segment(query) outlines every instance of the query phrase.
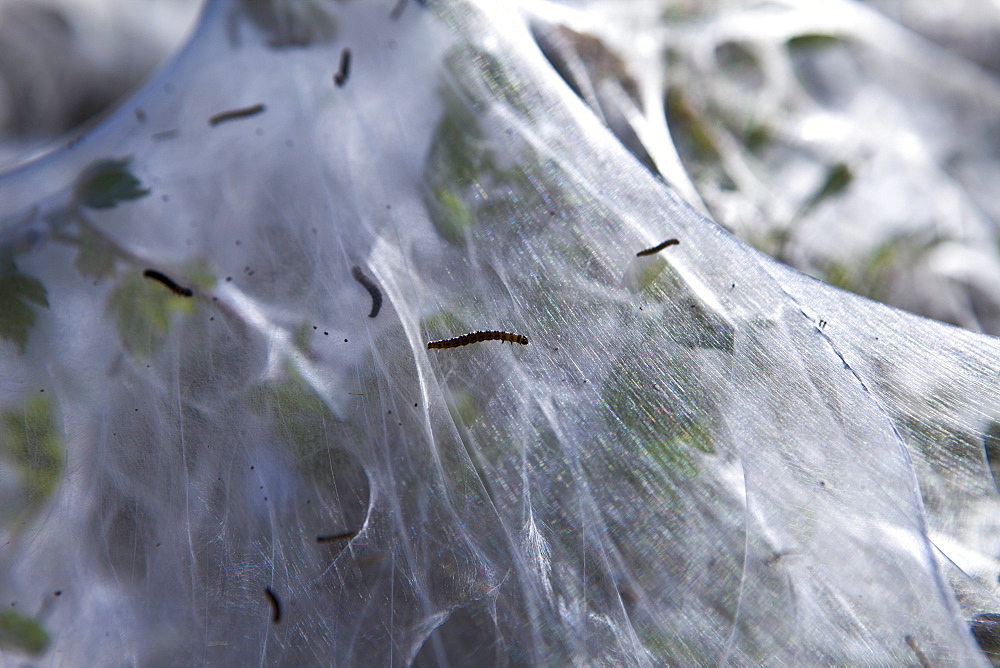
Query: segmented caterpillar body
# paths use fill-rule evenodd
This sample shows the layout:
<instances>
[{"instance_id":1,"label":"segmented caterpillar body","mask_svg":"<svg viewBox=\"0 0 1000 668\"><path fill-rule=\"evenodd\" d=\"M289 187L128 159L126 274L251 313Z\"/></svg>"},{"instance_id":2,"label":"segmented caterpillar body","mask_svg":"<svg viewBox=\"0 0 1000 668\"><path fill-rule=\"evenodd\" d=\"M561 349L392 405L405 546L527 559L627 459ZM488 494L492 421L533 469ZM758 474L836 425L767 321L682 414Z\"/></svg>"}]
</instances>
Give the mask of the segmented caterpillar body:
<instances>
[{"instance_id":1,"label":"segmented caterpillar body","mask_svg":"<svg viewBox=\"0 0 1000 668\"><path fill-rule=\"evenodd\" d=\"M528 341L527 337L522 335L499 331L490 330L488 331L479 331L473 332L449 339L428 342L427 349L441 349L450 348L491 340L498 340L502 342L517 343L523 345L528 345Z\"/></svg>"},{"instance_id":2,"label":"segmented caterpillar body","mask_svg":"<svg viewBox=\"0 0 1000 668\"><path fill-rule=\"evenodd\" d=\"M679 240L675 238L671 238L656 246L637 252L637 257L652 255L670 246L679 244Z\"/></svg>"}]
</instances>

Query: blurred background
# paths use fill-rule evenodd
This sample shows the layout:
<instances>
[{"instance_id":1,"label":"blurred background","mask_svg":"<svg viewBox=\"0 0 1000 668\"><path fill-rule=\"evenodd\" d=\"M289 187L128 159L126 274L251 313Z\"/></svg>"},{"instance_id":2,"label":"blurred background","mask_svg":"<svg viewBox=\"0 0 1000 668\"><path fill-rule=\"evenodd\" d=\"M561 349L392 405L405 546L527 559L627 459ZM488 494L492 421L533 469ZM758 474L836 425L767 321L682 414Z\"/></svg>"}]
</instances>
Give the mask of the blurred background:
<instances>
[{"instance_id":1,"label":"blurred background","mask_svg":"<svg viewBox=\"0 0 1000 668\"><path fill-rule=\"evenodd\" d=\"M0 0L0 170L39 153L67 132L83 128L138 87L185 42L194 27L202 0Z\"/></svg>"},{"instance_id":2,"label":"blurred background","mask_svg":"<svg viewBox=\"0 0 1000 668\"><path fill-rule=\"evenodd\" d=\"M577 10L579 31L561 29L539 40L555 67L642 162L676 188L684 198L751 245L816 278L885 303L975 331L1000 335L999 200L993 194L1000 177L1000 3L996 0L889 0L762 3L750 0L666 0L658 3L614 0L556 4ZM197 20L202 0L0 0L0 170L36 156L84 129L131 92L186 41Z\"/></svg>"}]
</instances>

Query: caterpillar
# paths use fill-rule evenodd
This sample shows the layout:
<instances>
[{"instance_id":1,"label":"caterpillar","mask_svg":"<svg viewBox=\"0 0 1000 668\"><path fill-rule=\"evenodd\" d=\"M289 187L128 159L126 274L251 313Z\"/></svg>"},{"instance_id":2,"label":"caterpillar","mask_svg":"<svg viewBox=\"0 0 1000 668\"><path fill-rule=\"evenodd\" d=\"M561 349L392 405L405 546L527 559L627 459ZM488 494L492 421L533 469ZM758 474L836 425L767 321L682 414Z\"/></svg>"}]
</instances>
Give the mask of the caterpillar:
<instances>
[{"instance_id":1,"label":"caterpillar","mask_svg":"<svg viewBox=\"0 0 1000 668\"><path fill-rule=\"evenodd\" d=\"M262 104L257 104L248 107L230 110L218 113L212 116L208 120L209 124L213 127L227 121L245 118L253 116L263 112L267 108Z\"/></svg>"},{"instance_id":2,"label":"caterpillar","mask_svg":"<svg viewBox=\"0 0 1000 668\"><path fill-rule=\"evenodd\" d=\"M282 611L280 600L270 586L265 588L265 593L272 607L272 621L275 623L279 623L281 619Z\"/></svg>"},{"instance_id":3,"label":"caterpillar","mask_svg":"<svg viewBox=\"0 0 1000 668\"><path fill-rule=\"evenodd\" d=\"M146 269L143 273L143 277L158 281L176 294L185 297L192 297L193 291L189 288L182 287L161 272L151 269Z\"/></svg>"},{"instance_id":4,"label":"caterpillar","mask_svg":"<svg viewBox=\"0 0 1000 668\"><path fill-rule=\"evenodd\" d=\"M660 244L651 248L640 251L636 254L638 257L652 255L670 246L679 244L679 240L675 238L667 240Z\"/></svg>"},{"instance_id":5,"label":"caterpillar","mask_svg":"<svg viewBox=\"0 0 1000 668\"><path fill-rule=\"evenodd\" d=\"M340 534L324 535L318 535L316 538L317 543L335 542L336 541L352 539L357 536L357 531L348 531Z\"/></svg>"},{"instance_id":6,"label":"caterpillar","mask_svg":"<svg viewBox=\"0 0 1000 668\"><path fill-rule=\"evenodd\" d=\"M427 349L441 349L450 348L491 340L499 340L502 342L517 343L523 345L528 345L528 340L526 336L506 332L489 330L491 331L479 331L473 332L449 339L427 342Z\"/></svg>"},{"instance_id":7,"label":"caterpillar","mask_svg":"<svg viewBox=\"0 0 1000 668\"><path fill-rule=\"evenodd\" d=\"M366 276L357 265L352 268L352 275L370 294L372 301L372 308L368 317L375 318L378 314L381 308L382 302L382 294L376 285Z\"/></svg>"},{"instance_id":8,"label":"caterpillar","mask_svg":"<svg viewBox=\"0 0 1000 668\"><path fill-rule=\"evenodd\" d=\"M334 76L334 81L337 87L342 87L346 82L349 75L351 56L351 52L349 48L344 48L341 53L338 72Z\"/></svg>"}]
</instances>

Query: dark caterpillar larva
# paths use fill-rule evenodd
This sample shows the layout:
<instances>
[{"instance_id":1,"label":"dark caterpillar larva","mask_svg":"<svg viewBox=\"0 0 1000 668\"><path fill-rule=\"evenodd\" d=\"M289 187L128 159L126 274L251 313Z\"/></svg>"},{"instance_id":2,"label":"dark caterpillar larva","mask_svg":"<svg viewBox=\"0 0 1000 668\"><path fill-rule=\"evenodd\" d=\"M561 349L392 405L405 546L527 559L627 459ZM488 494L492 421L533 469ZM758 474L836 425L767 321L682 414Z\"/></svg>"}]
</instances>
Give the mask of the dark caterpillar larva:
<instances>
[{"instance_id":1,"label":"dark caterpillar larva","mask_svg":"<svg viewBox=\"0 0 1000 668\"><path fill-rule=\"evenodd\" d=\"M352 268L352 275L370 294L372 301L372 308L368 317L375 318L378 314L381 308L382 302L382 294L378 288L362 271L357 265Z\"/></svg>"},{"instance_id":2,"label":"dark caterpillar larva","mask_svg":"<svg viewBox=\"0 0 1000 668\"><path fill-rule=\"evenodd\" d=\"M637 257L645 256L654 254L670 246L679 244L679 240L675 238L671 238L656 246L637 252Z\"/></svg>"},{"instance_id":3,"label":"dark caterpillar larva","mask_svg":"<svg viewBox=\"0 0 1000 668\"><path fill-rule=\"evenodd\" d=\"M358 535L356 531L343 532L343 533L327 535L318 535L316 538L317 543L325 543L352 539Z\"/></svg>"},{"instance_id":4,"label":"dark caterpillar larva","mask_svg":"<svg viewBox=\"0 0 1000 668\"><path fill-rule=\"evenodd\" d=\"M491 331L479 331L473 332L457 337L449 339L428 342L427 349L441 349L450 348L491 340L498 340L502 342L517 343L523 345L528 345L528 340L526 336L506 332L489 330Z\"/></svg>"},{"instance_id":5,"label":"dark caterpillar larva","mask_svg":"<svg viewBox=\"0 0 1000 668\"><path fill-rule=\"evenodd\" d=\"M342 87L346 82L349 75L351 56L351 52L349 48L344 48L341 53L338 70L334 77L334 81L337 87Z\"/></svg>"},{"instance_id":6,"label":"dark caterpillar larva","mask_svg":"<svg viewBox=\"0 0 1000 668\"><path fill-rule=\"evenodd\" d=\"M257 104L248 107L230 110L218 113L212 116L208 120L209 124L213 127L221 123L228 121L250 117L263 112L267 108L262 104Z\"/></svg>"},{"instance_id":7,"label":"dark caterpillar larva","mask_svg":"<svg viewBox=\"0 0 1000 668\"><path fill-rule=\"evenodd\" d=\"M151 269L146 269L143 273L144 277L157 281L164 285L176 294L185 297L192 297L193 291L189 288L182 287L161 272Z\"/></svg>"},{"instance_id":8,"label":"dark caterpillar larva","mask_svg":"<svg viewBox=\"0 0 1000 668\"><path fill-rule=\"evenodd\" d=\"M270 586L265 588L265 593L272 607L272 621L275 623L279 623L282 615L282 610L280 600Z\"/></svg>"}]
</instances>

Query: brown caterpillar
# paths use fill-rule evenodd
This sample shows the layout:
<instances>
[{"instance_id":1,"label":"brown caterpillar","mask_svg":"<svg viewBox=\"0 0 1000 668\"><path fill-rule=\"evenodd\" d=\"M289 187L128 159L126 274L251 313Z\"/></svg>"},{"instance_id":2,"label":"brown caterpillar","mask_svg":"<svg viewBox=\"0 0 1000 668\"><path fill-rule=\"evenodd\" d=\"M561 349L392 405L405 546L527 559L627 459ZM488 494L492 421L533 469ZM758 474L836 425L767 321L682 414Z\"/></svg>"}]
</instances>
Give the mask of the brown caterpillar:
<instances>
[{"instance_id":1,"label":"brown caterpillar","mask_svg":"<svg viewBox=\"0 0 1000 668\"><path fill-rule=\"evenodd\" d=\"M267 108L262 104L257 104L252 106L221 112L211 116L208 120L209 124L214 127L219 124L227 121L245 118L253 116L263 112Z\"/></svg>"},{"instance_id":2,"label":"brown caterpillar","mask_svg":"<svg viewBox=\"0 0 1000 668\"><path fill-rule=\"evenodd\" d=\"M679 239L673 238L651 248L640 251L636 254L638 257L650 255L654 254L670 246L679 244Z\"/></svg>"},{"instance_id":3,"label":"brown caterpillar","mask_svg":"<svg viewBox=\"0 0 1000 668\"><path fill-rule=\"evenodd\" d=\"M528 345L528 340L526 336L506 332L489 330L491 331L479 331L473 332L449 339L427 342L427 349L441 349L450 348L491 340L499 340L502 342L517 343L523 345Z\"/></svg>"},{"instance_id":4,"label":"brown caterpillar","mask_svg":"<svg viewBox=\"0 0 1000 668\"><path fill-rule=\"evenodd\" d=\"M351 56L351 52L349 48L344 48L341 53L338 72L334 75L334 81L337 87L342 87L346 82L349 75Z\"/></svg>"},{"instance_id":5,"label":"brown caterpillar","mask_svg":"<svg viewBox=\"0 0 1000 668\"><path fill-rule=\"evenodd\" d=\"M182 287L161 272L151 269L146 269L143 273L144 277L157 281L164 285L176 294L185 297L192 297L193 291L189 288Z\"/></svg>"}]
</instances>

